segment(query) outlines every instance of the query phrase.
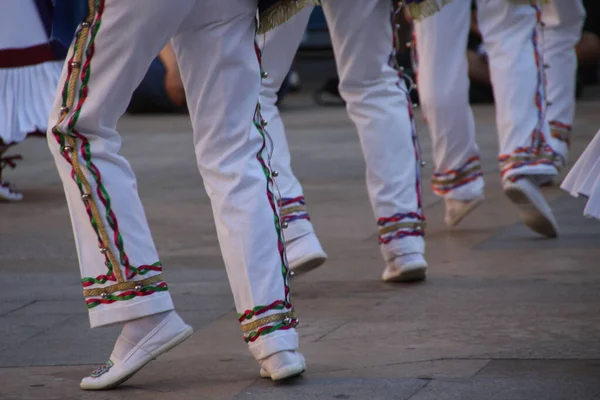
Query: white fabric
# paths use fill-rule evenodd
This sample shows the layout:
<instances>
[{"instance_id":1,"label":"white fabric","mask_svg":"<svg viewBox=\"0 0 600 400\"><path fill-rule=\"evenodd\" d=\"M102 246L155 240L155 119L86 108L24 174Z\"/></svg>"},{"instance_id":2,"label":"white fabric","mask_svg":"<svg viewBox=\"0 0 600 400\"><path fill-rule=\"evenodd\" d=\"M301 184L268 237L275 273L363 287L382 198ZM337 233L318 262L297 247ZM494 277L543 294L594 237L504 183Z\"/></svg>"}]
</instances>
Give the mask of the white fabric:
<instances>
[{"instance_id":1,"label":"white fabric","mask_svg":"<svg viewBox=\"0 0 600 400\"><path fill-rule=\"evenodd\" d=\"M600 131L599 131L563 181L561 188L567 191L572 195L576 197L580 195L586 196L588 200L584 211L584 215L598 219L600 219Z\"/></svg>"},{"instance_id":2,"label":"white fabric","mask_svg":"<svg viewBox=\"0 0 600 400\"><path fill-rule=\"evenodd\" d=\"M543 31L544 61L547 67L546 71L547 85L547 101L548 99L546 118L550 125L553 147L566 161L568 153L568 142L558 139L570 134L572 127L575 110L575 101L577 60L575 46L580 39L585 16L585 10L581 0L553 0L542 7L542 20L545 26Z\"/></svg>"},{"instance_id":3,"label":"white fabric","mask_svg":"<svg viewBox=\"0 0 600 400\"><path fill-rule=\"evenodd\" d=\"M93 371L91 375L81 380L80 387L85 390L95 390L110 389L115 387L132 377L137 372L148 363L181 343L193 333L193 329L182 320L177 313L171 312L161 314L162 319L158 321L135 342L122 334L118 338L109 360L105 365Z\"/></svg>"},{"instance_id":4,"label":"white fabric","mask_svg":"<svg viewBox=\"0 0 600 400\"><path fill-rule=\"evenodd\" d=\"M72 167L59 146L62 136L49 135L49 144L63 182L74 230L82 277L96 277L109 272L105 264L109 255L119 261L119 272L126 273L122 256L114 239L116 219L124 251L131 266L151 265L159 260L136 187L136 178L128 162L119 154L121 139L115 129L118 118L125 112L132 93L144 76L152 60L171 37L185 87L194 133L195 152L207 192L211 200L218 235L238 314L285 299L287 279L284 250L279 241L273 214L278 211L273 203L272 185L266 180L270 173L264 149L265 141L254 124L260 85L260 72L254 47L256 1L230 0L211 2L204 0L106 0L100 26L94 41L95 50L89 72L88 95L77 115L75 130L81 135L77 139L78 160L92 188L91 199L98 208L102 225L110 236L105 255L98 246L99 240L91 224L81 192L71 176ZM163 291L96 306L89 313L92 327L131 320L174 309L169 292ZM258 360L279 351L297 349L297 334L294 328L263 335L249 345ZM107 202L101 200L97 174L86 166L80 147L85 140L89 141L91 160L101 175L101 182L110 198L112 224L106 216ZM61 96L57 96L49 125L55 125L62 105ZM69 110L67 119L58 128L64 133L75 110ZM262 317L290 310L273 309L258 316ZM114 281L103 284L95 284L87 288L110 288ZM86 297L87 301L100 301L104 297L94 295ZM160 272L151 271L135 280L154 276ZM67 74L65 67L59 87L63 87ZM243 323L256 321L255 315ZM111 295L117 296L124 291L118 290ZM163 282L150 285L155 288Z\"/></svg>"},{"instance_id":5,"label":"white fabric","mask_svg":"<svg viewBox=\"0 0 600 400\"><path fill-rule=\"evenodd\" d=\"M340 81L340 93L346 102L349 116L357 128L367 168L366 175L368 192L376 218L388 218L398 214L420 213L420 168L416 161L417 147L404 82L400 79L396 70L389 65L390 57L393 50L393 39L391 19L391 3L387 0L329 0L323 2L323 9L329 28ZM289 69L306 27L311 12L306 10L266 35L259 43L264 43L263 64L265 70L269 75L263 82L261 93L261 102L265 119L269 122L268 130L274 141L273 166L280 174L277 181L283 199L303 196L301 187L290 166L290 156L283 125L276 104L276 93ZM423 237L409 236L393 240L381 246L384 258L390 260L402 254L425 252ZM312 226L306 219L291 221L285 232L286 242L312 231ZM401 222L414 222L415 218L407 217ZM394 231L386 235L394 236L399 231Z\"/></svg>"},{"instance_id":6,"label":"white fabric","mask_svg":"<svg viewBox=\"0 0 600 400\"><path fill-rule=\"evenodd\" d=\"M418 60L418 87L422 108L432 135L435 166L434 191L439 195L465 201L483 195L483 181L479 159L479 152L475 139L475 127L473 115L468 103L468 78L465 51L469 25L470 1L453 1L433 16L415 24L416 45ZM553 165L532 163L517 168L518 148L529 148L540 141L540 135L535 135L536 141L532 141L532 132L539 131L547 140L549 131L548 126L544 121L542 66L535 53L541 50L534 45L534 34L537 30L537 11L532 5L510 3L504 0L478 0L477 5L479 26L489 59L491 76L496 102L496 119L499 138L500 154L509 160L502 165L503 179L524 175L553 175L557 172Z\"/></svg>"},{"instance_id":7,"label":"white fabric","mask_svg":"<svg viewBox=\"0 0 600 400\"><path fill-rule=\"evenodd\" d=\"M0 139L8 144L22 142L28 134L37 131L43 132L48 128L47 124L63 63L59 60L26 67L0 69L0 86L2 90L0 105Z\"/></svg>"},{"instance_id":8,"label":"white fabric","mask_svg":"<svg viewBox=\"0 0 600 400\"><path fill-rule=\"evenodd\" d=\"M46 43L48 38L35 4L34 0L2 0L0 4L0 49L24 48Z\"/></svg>"}]
</instances>

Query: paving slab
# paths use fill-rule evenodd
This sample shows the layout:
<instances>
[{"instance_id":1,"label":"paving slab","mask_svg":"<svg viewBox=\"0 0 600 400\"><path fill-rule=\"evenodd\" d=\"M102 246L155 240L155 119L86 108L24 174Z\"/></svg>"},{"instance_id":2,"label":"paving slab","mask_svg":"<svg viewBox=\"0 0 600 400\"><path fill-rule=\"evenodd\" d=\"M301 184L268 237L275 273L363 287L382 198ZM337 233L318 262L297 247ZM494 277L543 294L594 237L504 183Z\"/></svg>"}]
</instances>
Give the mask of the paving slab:
<instances>
[{"instance_id":1,"label":"paving slab","mask_svg":"<svg viewBox=\"0 0 600 400\"><path fill-rule=\"evenodd\" d=\"M474 106L486 183L486 201L473 215L453 230L443 225L443 204L424 184L429 278L424 284L386 284L380 281L383 264L377 244L377 233L364 182L365 167L355 130L341 107L316 107L309 96L300 94L286 99L284 112L295 171L304 186L311 217L330 259L324 267L293 280L291 285L300 321L301 349L307 358L308 370L304 377L283 386L258 378L258 367L241 339L208 200L196 168L189 119L185 116L125 116L118 125L123 135L123 152L138 175L138 185L176 306L196 331L188 341L149 365L117 391L92 393L80 392L77 382L108 357L119 327L90 330L82 298L73 237L61 184L43 140L31 140L18 147L26 159L9 177L26 193L23 203L0 205L0 400L49 399L213 399L380 399L443 400L600 399L600 268L600 223L582 218L583 200L571 198L556 187L544 188L561 224L561 236L555 240L543 239L525 228L499 186L493 106ZM600 93L589 90L578 106L571 163L600 127ZM424 177L431 175L431 140L418 110L417 123L425 160Z\"/></svg>"}]
</instances>

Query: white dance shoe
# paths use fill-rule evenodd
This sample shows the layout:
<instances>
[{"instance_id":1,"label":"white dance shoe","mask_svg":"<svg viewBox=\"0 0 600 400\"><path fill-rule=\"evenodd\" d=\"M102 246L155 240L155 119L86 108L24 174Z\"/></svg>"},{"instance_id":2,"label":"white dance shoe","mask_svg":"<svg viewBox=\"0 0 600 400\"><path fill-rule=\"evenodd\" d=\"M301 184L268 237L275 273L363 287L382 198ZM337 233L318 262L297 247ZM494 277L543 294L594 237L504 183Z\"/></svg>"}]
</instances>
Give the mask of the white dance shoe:
<instances>
[{"instance_id":1,"label":"white dance shoe","mask_svg":"<svg viewBox=\"0 0 600 400\"><path fill-rule=\"evenodd\" d=\"M473 211L483 202L484 198L483 196L479 196L472 199L466 200L460 200L448 198L444 198L445 206L445 216L444 220L447 225L452 227L457 225L469 214Z\"/></svg>"},{"instance_id":2,"label":"white dance shoe","mask_svg":"<svg viewBox=\"0 0 600 400\"><path fill-rule=\"evenodd\" d=\"M324 264L327 259L327 255L324 251L315 233L311 233L286 243L286 253L290 269L294 275L305 273L310 271Z\"/></svg>"},{"instance_id":3,"label":"white dance shoe","mask_svg":"<svg viewBox=\"0 0 600 400\"><path fill-rule=\"evenodd\" d=\"M134 345L132 350L127 353L121 360L113 356L106 364L92 372L92 374L81 381L80 387L85 390L102 390L113 389L129 379L151 361L175 347L192 335L193 329L185 323L174 311L161 322L140 341ZM119 335L115 348L121 344L127 346L133 345L125 338Z\"/></svg>"},{"instance_id":4,"label":"white dance shoe","mask_svg":"<svg viewBox=\"0 0 600 400\"><path fill-rule=\"evenodd\" d=\"M428 265L422 254L414 253L415 254L410 254L399 256L388 262L382 276L382 280L386 282L414 282L421 281L426 279L426 273Z\"/></svg>"},{"instance_id":5,"label":"white dance shoe","mask_svg":"<svg viewBox=\"0 0 600 400\"><path fill-rule=\"evenodd\" d=\"M281 351L270 356L263 360L259 361L261 367L260 376L264 378L269 378L275 381L287 379L301 375L306 369L306 365L304 357L298 351Z\"/></svg>"},{"instance_id":6,"label":"white dance shoe","mask_svg":"<svg viewBox=\"0 0 600 400\"><path fill-rule=\"evenodd\" d=\"M15 202L23 200L23 194L15 190L16 189L6 182L0 181L0 201L4 201Z\"/></svg>"},{"instance_id":7,"label":"white dance shoe","mask_svg":"<svg viewBox=\"0 0 600 400\"><path fill-rule=\"evenodd\" d=\"M504 192L507 196L520 210L520 217L524 224L534 231L542 235L552 238L557 237L559 231L557 223L551 209L537 185L533 183L527 178L522 178L515 182L507 181L504 182Z\"/></svg>"}]
</instances>

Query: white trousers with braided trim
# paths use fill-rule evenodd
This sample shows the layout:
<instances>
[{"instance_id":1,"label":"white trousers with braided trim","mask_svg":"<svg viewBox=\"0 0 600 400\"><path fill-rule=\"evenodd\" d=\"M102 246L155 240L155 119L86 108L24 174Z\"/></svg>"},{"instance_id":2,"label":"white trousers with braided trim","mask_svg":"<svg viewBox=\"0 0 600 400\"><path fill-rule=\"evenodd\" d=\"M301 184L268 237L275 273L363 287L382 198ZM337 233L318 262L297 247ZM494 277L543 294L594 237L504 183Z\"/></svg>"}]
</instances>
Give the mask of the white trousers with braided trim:
<instances>
[{"instance_id":1,"label":"white trousers with braided trim","mask_svg":"<svg viewBox=\"0 0 600 400\"><path fill-rule=\"evenodd\" d=\"M391 3L387 0L325 0L322 4L332 41L340 81L339 90L346 103L349 116L356 126L366 164L366 177L368 193L377 220L384 259L389 260L403 254L425 252L421 221L420 172L417 141L412 119L412 110L406 94L406 86L396 70L389 64L394 45L391 20ZM264 44L263 65L269 76L262 81L261 100L263 115L268 122L268 130L274 141L273 168L279 172L277 183L283 198L282 213L289 227L284 231L286 242L313 231L304 202L302 186L291 169L289 150L285 135L285 129L276 105L277 93L291 65L306 28L310 15L308 8L257 41Z\"/></svg>"},{"instance_id":2,"label":"white trousers with braided trim","mask_svg":"<svg viewBox=\"0 0 600 400\"><path fill-rule=\"evenodd\" d=\"M502 0L477 0L478 23L489 59L490 70L496 105L496 121L500 148L499 161L502 179L515 179L527 175L553 175L557 173L549 140L549 128L544 119L545 108L543 63L541 53L538 8L528 4L518 4ZM478 148L475 139L475 123L468 96L469 79L465 52L470 22L470 0L455 0L434 15L415 24L416 58L418 69L418 87L422 109L432 136L435 168L432 187L437 195L464 200L482 195L484 186Z\"/></svg>"},{"instance_id":3,"label":"white trousers with braided trim","mask_svg":"<svg viewBox=\"0 0 600 400\"><path fill-rule=\"evenodd\" d=\"M553 146L558 154L563 158L566 164L570 143L570 139L575 111L575 103L577 60L575 48L580 39L585 17L585 10L581 0L554 0L544 5L542 9L542 19L544 23L543 36L543 53L546 66L547 90L547 106L546 119L549 123L551 137L555 140Z\"/></svg>"},{"instance_id":4,"label":"white trousers with braided trim","mask_svg":"<svg viewBox=\"0 0 600 400\"><path fill-rule=\"evenodd\" d=\"M84 46L83 59L73 59L73 45L64 69L50 122L49 145L63 183L71 216L90 319L92 327L117 323L173 309L173 303L162 278L157 253L137 190L135 176L127 160L120 155L121 140L116 128L117 120L125 111L133 91L143 78L152 60L171 37L185 86L194 133L194 147L206 190L211 201L219 239L240 322L254 325L244 333L255 358L260 359L279 351L297 349L298 343L287 283L287 267L269 166L266 161L265 140L257 110L260 85L260 69L254 42L257 1L231 0L212 2L205 0L96 0L97 9L88 35L84 28L75 47ZM75 78L73 105L63 99L62 88L73 74Z\"/></svg>"}]
</instances>

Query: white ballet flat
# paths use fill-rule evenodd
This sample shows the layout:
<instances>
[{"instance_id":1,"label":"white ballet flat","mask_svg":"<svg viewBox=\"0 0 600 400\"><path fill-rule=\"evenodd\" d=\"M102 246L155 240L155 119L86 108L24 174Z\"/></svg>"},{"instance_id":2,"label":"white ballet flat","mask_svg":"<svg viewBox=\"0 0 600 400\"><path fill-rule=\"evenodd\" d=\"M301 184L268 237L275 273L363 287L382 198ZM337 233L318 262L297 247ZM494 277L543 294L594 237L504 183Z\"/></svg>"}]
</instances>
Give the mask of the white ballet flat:
<instances>
[{"instance_id":1,"label":"white ballet flat","mask_svg":"<svg viewBox=\"0 0 600 400\"><path fill-rule=\"evenodd\" d=\"M184 323L170 323L175 316L180 317L175 313L167 317L140 341L122 360L118 360L113 357L104 365L98 368L89 376L83 379L80 384L81 389L88 390L104 390L113 389L129 379L151 361L180 344L193 334L193 329ZM118 340L128 340L120 336Z\"/></svg>"}]
</instances>

